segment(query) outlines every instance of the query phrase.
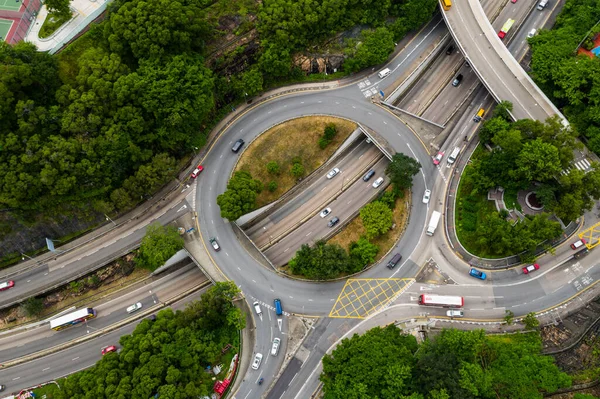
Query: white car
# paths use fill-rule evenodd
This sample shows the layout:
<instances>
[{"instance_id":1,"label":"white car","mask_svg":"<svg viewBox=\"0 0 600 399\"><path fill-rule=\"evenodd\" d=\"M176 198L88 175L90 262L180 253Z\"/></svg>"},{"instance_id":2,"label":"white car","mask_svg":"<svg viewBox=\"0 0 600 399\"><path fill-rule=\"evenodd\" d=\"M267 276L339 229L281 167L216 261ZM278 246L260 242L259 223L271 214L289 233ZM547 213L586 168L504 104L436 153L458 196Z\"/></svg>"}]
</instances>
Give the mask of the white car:
<instances>
[{"instance_id":1,"label":"white car","mask_svg":"<svg viewBox=\"0 0 600 399\"><path fill-rule=\"evenodd\" d=\"M331 212L331 208L328 207L328 208L323 209L320 213L320 217L323 218L330 214Z\"/></svg>"},{"instance_id":2,"label":"white car","mask_svg":"<svg viewBox=\"0 0 600 399\"><path fill-rule=\"evenodd\" d=\"M464 317L464 311L462 310L448 310L446 313L447 317Z\"/></svg>"},{"instance_id":3,"label":"white car","mask_svg":"<svg viewBox=\"0 0 600 399\"><path fill-rule=\"evenodd\" d=\"M271 351L271 355L273 356L277 356L280 344L280 338L274 338Z\"/></svg>"},{"instance_id":4,"label":"white car","mask_svg":"<svg viewBox=\"0 0 600 399\"><path fill-rule=\"evenodd\" d=\"M252 369L257 370L260 366L263 356L261 353L257 353L255 356L255 357L252 364Z\"/></svg>"},{"instance_id":5,"label":"white car","mask_svg":"<svg viewBox=\"0 0 600 399\"><path fill-rule=\"evenodd\" d=\"M259 302L254 302L253 305L255 310L258 316L259 314L259 317L262 313L261 308Z\"/></svg>"},{"instance_id":6,"label":"white car","mask_svg":"<svg viewBox=\"0 0 600 399\"><path fill-rule=\"evenodd\" d=\"M333 168L327 175L327 179L330 179L334 177L339 173L340 173L340 169L338 168Z\"/></svg>"},{"instance_id":7,"label":"white car","mask_svg":"<svg viewBox=\"0 0 600 399\"><path fill-rule=\"evenodd\" d=\"M141 301L130 306L126 309L127 313L132 313L142 308L142 304Z\"/></svg>"},{"instance_id":8,"label":"white car","mask_svg":"<svg viewBox=\"0 0 600 399\"><path fill-rule=\"evenodd\" d=\"M426 204L429 202L431 193L431 190L427 189L428 190L425 190L422 201L425 205Z\"/></svg>"},{"instance_id":9,"label":"white car","mask_svg":"<svg viewBox=\"0 0 600 399\"><path fill-rule=\"evenodd\" d=\"M379 177L372 185L373 188L377 188L383 183L384 179L383 177Z\"/></svg>"}]
</instances>

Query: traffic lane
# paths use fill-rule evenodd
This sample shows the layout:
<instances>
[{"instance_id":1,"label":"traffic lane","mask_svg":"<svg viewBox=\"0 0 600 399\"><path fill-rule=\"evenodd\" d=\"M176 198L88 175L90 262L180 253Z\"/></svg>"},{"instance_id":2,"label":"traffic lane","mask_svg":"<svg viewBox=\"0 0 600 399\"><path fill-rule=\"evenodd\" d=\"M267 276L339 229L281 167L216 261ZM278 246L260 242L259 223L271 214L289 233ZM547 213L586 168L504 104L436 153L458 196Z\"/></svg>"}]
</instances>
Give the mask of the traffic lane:
<instances>
[{"instance_id":1,"label":"traffic lane","mask_svg":"<svg viewBox=\"0 0 600 399\"><path fill-rule=\"evenodd\" d=\"M74 340L99 329L105 328L120 321L132 316L126 312L126 307L138 302L142 302L142 311L157 304L159 300L165 300L172 297L177 293L183 292L208 280L194 263L147 285L130 292L120 297L94 307L97 312L97 317L82 323L73 326L61 331L54 331L50 329L49 324L45 324L37 328L15 335L6 336L0 339L0 358L5 361L14 359Z\"/></svg>"},{"instance_id":2,"label":"traffic lane","mask_svg":"<svg viewBox=\"0 0 600 399\"><path fill-rule=\"evenodd\" d=\"M82 253L77 251L68 254L71 261L67 261L60 254L57 260L31 270L26 273L27 277L22 279L20 275L13 277L16 286L0 294L0 308L14 304L27 297L38 295L53 287L66 283L89 270L92 264L107 263L115 258L115 256L123 255L138 244L145 234L148 223L136 229L122 232L117 236L110 239L109 243L100 244L96 241L93 248ZM174 205L157 218L151 219L153 222L157 222L163 225L167 224L179 217L183 211L188 211L192 208L183 200Z\"/></svg>"},{"instance_id":3,"label":"traffic lane","mask_svg":"<svg viewBox=\"0 0 600 399\"><path fill-rule=\"evenodd\" d=\"M362 174L362 170L382 155L375 145L368 145L364 148L364 152L349 153L348 162L343 165L332 164L340 169L339 174L328 180L326 174L330 171L325 169L322 176L316 184L312 185L307 189L308 195L302 195L303 202L296 201L285 205L281 208L280 218L265 218L261 224L252 228L252 233L245 231L258 248L262 248L272 240L280 237L288 231L289 227L297 223L313 212L318 208L333 194L340 189L340 179L347 180ZM288 214L283 217L282 213Z\"/></svg>"},{"instance_id":4,"label":"traffic lane","mask_svg":"<svg viewBox=\"0 0 600 399\"><path fill-rule=\"evenodd\" d=\"M309 179L301 183L305 188L300 191L286 202L285 205L275 210L262 220L245 230L246 234L252 238L265 226L270 225L274 225L280 222L290 215L293 211L319 193L330 183L330 179L326 179L326 174L335 167L339 168L341 172L349 168L351 163L373 147L365 142L364 138L350 145L355 147L341 159L337 159L336 162L330 162L330 169L323 170L320 174L313 174L307 178Z\"/></svg>"},{"instance_id":5,"label":"traffic lane","mask_svg":"<svg viewBox=\"0 0 600 399\"><path fill-rule=\"evenodd\" d=\"M265 255L276 265L283 265L294 256L296 250L306 243L313 243L332 232L332 228L328 226L328 222L334 217L338 217L340 220L338 226L342 226L349 217L367 203L373 198L374 193L382 192L389 183L389 179L385 174L385 169L388 163L387 158L384 158L371 168L376 171L372 179L367 182L360 179L355 182L334 200L322 207L331 207L331 213L324 218L317 214L297 228L283 239L275 244L265 251ZM379 177L384 177L384 184L377 188L372 188L372 182Z\"/></svg>"},{"instance_id":6,"label":"traffic lane","mask_svg":"<svg viewBox=\"0 0 600 399\"><path fill-rule=\"evenodd\" d=\"M298 371L302 368L302 363L297 357L293 357L290 361L281 375L277 380L276 384L266 397L269 399L277 399L282 397L293 381L297 375Z\"/></svg>"},{"instance_id":7,"label":"traffic lane","mask_svg":"<svg viewBox=\"0 0 600 399\"><path fill-rule=\"evenodd\" d=\"M102 357L101 350L109 345L119 345L120 337L132 333L138 323L134 322L92 340L35 360L4 369L0 369L0 383L7 386L6 392L17 392L22 389L37 385L43 381L51 381L75 372L92 366ZM183 299L172 306L173 310L183 310L188 303L198 299L211 286L209 286ZM69 330L65 329L61 333Z\"/></svg>"}]
</instances>

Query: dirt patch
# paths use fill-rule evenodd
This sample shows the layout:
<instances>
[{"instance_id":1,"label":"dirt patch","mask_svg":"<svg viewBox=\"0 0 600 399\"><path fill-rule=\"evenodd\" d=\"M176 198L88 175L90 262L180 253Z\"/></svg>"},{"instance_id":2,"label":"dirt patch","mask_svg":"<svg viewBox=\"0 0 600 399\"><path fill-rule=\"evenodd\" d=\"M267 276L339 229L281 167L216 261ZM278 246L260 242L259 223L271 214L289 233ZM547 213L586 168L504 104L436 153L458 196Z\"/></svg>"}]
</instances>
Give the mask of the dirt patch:
<instances>
[{"instance_id":1,"label":"dirt patch","mask_svg":"<svg viewBox=\"0 0 600 399\"><path fill-rule=\"evenodd\" d=\"M319 167L327 160L357 127L355 123L342 119L323 116L298 118L281 124L261 134L244 152L238 163L236 170L244 170L250 172L253 178L260 180L265 187L257 199L257 207L263 206L274 201L294 186L297 182L296 178L290 173L294 158L299 158L305 169L305 177ZM323 134L325 128L328 123L334 123L338 132L332 142L322 151L318 144L318 140ZM274 160L279 165L280 171L277 175L267 172L266 164ZM277 182L277 189L271 192L266 187L271 181Z\"/></svg>"},{"instance_id":2,"label":"dirt patch","mask_svg":"<svg viewBox=\"0 0 600 399\"><path fill-rule=\"evenodd\" d=\"M410 191L406 190L403 198L397 198L393 213L393 220L394 224L392 229L385 234L371 241L380 247L376 259L376 263L393 247L400 237L408 220L408 212L407 210L410 205ZM365 234L365 229L359 216L357 216L343 229L328 241L329 244L337 244L348 251L350 243L357 241L361 236ZM386 191L392 190L390 185Z\"/></svg>"}]
</instances>

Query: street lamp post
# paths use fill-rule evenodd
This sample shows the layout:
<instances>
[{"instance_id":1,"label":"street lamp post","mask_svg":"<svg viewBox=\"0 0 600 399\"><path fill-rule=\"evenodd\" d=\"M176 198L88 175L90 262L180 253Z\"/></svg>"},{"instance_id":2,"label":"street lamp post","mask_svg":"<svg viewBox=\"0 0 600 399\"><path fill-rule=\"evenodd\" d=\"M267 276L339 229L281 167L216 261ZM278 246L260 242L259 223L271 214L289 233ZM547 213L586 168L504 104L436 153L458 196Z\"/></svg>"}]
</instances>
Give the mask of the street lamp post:
<instances>
[{"instance_id":1,"label":"street lamp post","mask_svg":"<svg viewBox=\"0 0 600 399\"><path fill-rule=\"evenodd\" d=\"M40 264L40 261L38 261L32 257L21 252L23 262L24 261L26 257L27 258L34 261L35 262L39 264Z\"/></svg>"},{"instance_id":2,"label":"street lamp post","mask_svg":"<svg viewBox=\"0 0 600 399\"><path fill-rule=\"evenodd\" d=\"M108 215L104 214L104 215L106 219L106 221L110 221L116 226L117 226L116 222L113 222L115 221L111 219Z\"/></svg>"}]
</instances>

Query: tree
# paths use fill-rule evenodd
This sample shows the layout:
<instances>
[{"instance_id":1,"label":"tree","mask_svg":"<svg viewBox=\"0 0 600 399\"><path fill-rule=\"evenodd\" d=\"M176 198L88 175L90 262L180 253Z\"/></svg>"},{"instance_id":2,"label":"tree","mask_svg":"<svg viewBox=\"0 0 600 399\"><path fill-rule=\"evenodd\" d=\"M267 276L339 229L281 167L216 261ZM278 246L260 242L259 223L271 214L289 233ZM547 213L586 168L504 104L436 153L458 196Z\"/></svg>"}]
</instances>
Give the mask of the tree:
<instances>
[{"instance_id":1,"label":"tree","mask_svg":"<svg viewBox=\"0 0 600 399\"><path fill-rule=\"evenodd\" d=\"M227 185L227 190L222 194L217 197L217 204L219 205L222 217L231 220L235 220L244 214L254 210L256 206L256 195L262 191L262 184L260 181L253 179L249 172L243 171L237 171Z\"/></svg>"},{"instance_id":2,"label":"tree","mask_svg":"<svg viewBox=\"0 0 600 399\"><path fill-rule=\"evenodd\" d=\"M275 161L271 161L266 164L267 171L271 174L278 175L280 172L280 168L279 164Z\"/></svg>"},{"instance_id":3,"label":"tree","mask_svg":"<svg viewBox=\"0 0 600 399\"><path fill-rule=\"evenodd\" d=\"M401 191L411 188L413 176L417 174L421 167L420 163L414 159L407 156L402 153L396 153L392 158L392 160L386 168L386 173L390 179L395 188Z\"/></svg>"},{"instance_id":4,"label":"tree","mask_svg":"<svg viewBox=\"0 0 600 399\"><path fill-rule=\"evenodd\" d=\"M366 238L371 239L386 233L392 226L393 222L393 214L391 209L385 204L379 201L374 201L363 207L360 211L360 215L362 223L366 231Z\"/></svg>"},{"instance_id":5,"label":"tree","mask_svg":"<svg viewBox=\"0 0 600 399\"><path fill-rule=\"evenodd\" d=\"M512 117L510 113L513 109L513 104L509 101L505 100L503 101L502 101L495 107L494 112L494 117L499 117L507 121L511 121Z\"/></svg>"},{"instance_id":6,"label":"tree","mask_svg":"<svg viewBox=\"0 0 600 399\"><path fill-rule=\"evenodd\" d=\"M530 312L524 317L523 322L525 324L525 328L530 330L538 328L540 323L536 316L535 312Z\"/></svg>"},{"instance_id":7,"label":"tree","mask_svg":"<svg viewBox=\"0 0 600 399\"><path fill-rule=\"evenodd\" d=\"M275 181L270 181L267 188L270 192L273 192L277 190L278 186L277 182Z\"/></svg>"},{"instance_id":8,"label":"tree","mask_svg":"<svg viewBox=\"0 0 600 399\"><path fill-rule=\"evenodd\" d=\"M305 175L305 170L304 166L300 163L294 163L291 168L291 173L294 177L299 178Z\"/></svg>"},{"instance_id":9,"label":"tree","mask_svg":"<svg viewBox=\"0 0 600 399\"><path fill-rule=\"evenodd\" d=\"M248 99L255 96L263 91L263 78L262 74L257 67L252 67L252 68L242 73L240 77L234 80L234 84L239 97Z\"/></svg>"},{"instance_id":10,"label":"tree","mask_svg":"<svg viewBox=\"0 0 600 399\"><path fill-rule=\"evenodd\" d=\"M380 64L386 61L388 56L394 49L394 34L384 27L380 27L374 30L362 32L362 41L358 43L349 53L351 57L345 61L345 67L350 71L354 72L372 65Z\"/></svg>"},{"instance_id":11,"label":"tree","mask_svg":"<svg viewBox=\"0 0 600 399\"><path fill-rule=\"evenodd\" d=\"M525 143L517 158L516 163L517 169L513 175L525 181L546 181L558 176L562 169L557 148L551 144L543 142L539 137L538 139Z\"/></svg>"},{"instance_id":12,"label":"tree","mask_svg":"<svg viewBox=\"0 0 600 399\"><path fill-rule=\"evenodd\" d=\"M40 315L44 309L44 304L42 298L32 297L28 297L22 305L26 315L29 317L34 317Z\"/></svg>"},{"instance_id":13,"label":"tree","mask_svg":"<svg viewBox=\"0 0 600 399\"><path fill-rule=\"evenodd\" d=\"M359 240L350 244L349 252L351 258L357 259L358 263L363 267L375 261L375 258L380 248L375 244L370 243L365 237L361 237Z\"/></svg>"},{"instance_id":14,"label":"tree","mask_svg":"<svg viewBox=\"0 0 600 399\"><path fill-rule=\"evenodd\" d=\"M176 227L171 225L166 226L162 226L158 223L154 223L147 227L145 236L142 240L135 262L136 266L148 269L152 272L161 266L178 251L184 247L184 240L179 234Z\"/></svg>"},{"instance_id":15,"label":"tree","mask_svg":"<svg viewBox=\"0 0 600 399\"><path fill-rule=\"evenodd\" d=\"M302 245L288 264L293 274L300 274L310 279L324 280L336 277L341 273L345 272L351 269L352 265L345 250L338 245L327 244L323 241L317 241L312 248L306 244Z\"/></svg>"},{"instance_id":16,"label":"tree","mask_svg":"<svg viewBox=\"0 0 600 399\"><path fill-rule=\"evenodd\" d=\"M70 6L70 0L46 0L44 3L50 13L55 13L61 16L71 16Z\"/></svg>"}]
</instances>

